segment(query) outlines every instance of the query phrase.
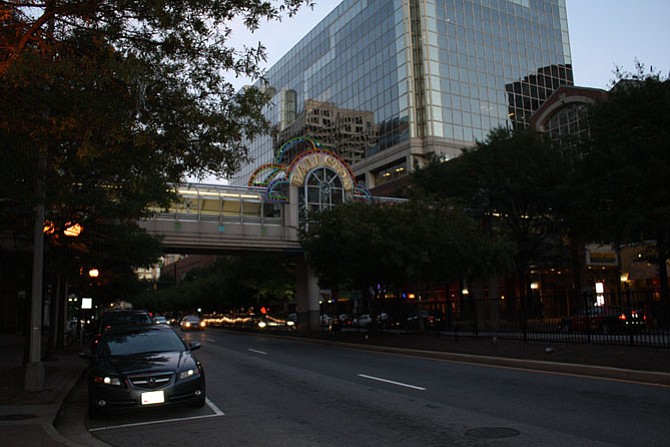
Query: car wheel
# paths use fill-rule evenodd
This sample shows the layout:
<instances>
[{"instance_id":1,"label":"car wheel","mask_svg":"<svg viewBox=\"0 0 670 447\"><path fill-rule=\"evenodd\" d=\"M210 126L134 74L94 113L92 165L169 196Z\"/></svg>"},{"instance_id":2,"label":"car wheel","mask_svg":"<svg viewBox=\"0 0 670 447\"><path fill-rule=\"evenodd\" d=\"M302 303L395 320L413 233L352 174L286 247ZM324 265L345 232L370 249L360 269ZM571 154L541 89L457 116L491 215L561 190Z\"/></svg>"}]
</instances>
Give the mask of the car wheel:
<instances>
[{"instance_id":1,"label":"car wheel","mask_svg":"<svg viewBox=\"0 0 670 447\"><path fill-rule=\"evenodd\" d=\"M206 397L204 393L203 393L201 397L190 406L193 408L201 408L205 405L206 401Z\"/></svg>"}]
</instances>

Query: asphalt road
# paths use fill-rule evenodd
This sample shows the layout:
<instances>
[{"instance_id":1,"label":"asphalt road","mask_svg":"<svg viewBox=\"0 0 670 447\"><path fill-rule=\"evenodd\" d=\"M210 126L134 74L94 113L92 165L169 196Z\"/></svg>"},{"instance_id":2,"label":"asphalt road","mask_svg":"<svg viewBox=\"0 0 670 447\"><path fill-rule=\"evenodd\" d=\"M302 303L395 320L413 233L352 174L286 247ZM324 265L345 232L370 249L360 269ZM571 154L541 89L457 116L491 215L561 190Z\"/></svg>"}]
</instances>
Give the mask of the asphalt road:
<instances>
[{"instance_id":1,"label":"asphalt road","mask_svg":"<svg viewBox=\"0 0 670 447\"><path fill-rule=\"evenodd\" d=\"M186 337L204 343L198 354L206 370L208 403L203 409L182 408L166 411L132 412L91 421L85 417L85 391L75 392L67 410L73 423L84 422L92 441L119 447L203 445L216 446L612 446L667 446L670 439L670 387L664 387L504 368L490 367L341 348L310 343L210 329L202 333L188 333Z\"/></svg>"}]
</instances>

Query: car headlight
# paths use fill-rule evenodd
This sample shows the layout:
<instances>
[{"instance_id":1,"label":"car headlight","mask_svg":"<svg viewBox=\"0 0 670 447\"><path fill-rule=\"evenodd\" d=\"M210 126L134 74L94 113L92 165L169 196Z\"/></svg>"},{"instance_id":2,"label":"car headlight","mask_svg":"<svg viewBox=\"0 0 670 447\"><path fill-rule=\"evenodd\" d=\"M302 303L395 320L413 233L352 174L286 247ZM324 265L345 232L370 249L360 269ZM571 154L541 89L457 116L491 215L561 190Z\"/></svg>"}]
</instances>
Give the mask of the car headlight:
<instances>
[{"instance_id":1,"label":"car headlight","mask_svg":"<svg viewBox=\"0 0 670 447\"><path fill-rule=\"evenodd\" d=\"M108 385L115 386L119 386L121 385L121 381L119 377L107 376L101 376L103 375L97 376L97 375L92 378L95 383Z\"/></svg>"},{"instance_id":2,"label":"car headlight","mask_svg":"<svg viewBox=\"0 0 670 447\"><path fill-rule=\"evenodd\" d=\"M184 371L180 372L178 376L179 380L188 379L186 378L194 377L200 374L199 370L197 369L191 369Z\"/></svg>"}]
</instances>

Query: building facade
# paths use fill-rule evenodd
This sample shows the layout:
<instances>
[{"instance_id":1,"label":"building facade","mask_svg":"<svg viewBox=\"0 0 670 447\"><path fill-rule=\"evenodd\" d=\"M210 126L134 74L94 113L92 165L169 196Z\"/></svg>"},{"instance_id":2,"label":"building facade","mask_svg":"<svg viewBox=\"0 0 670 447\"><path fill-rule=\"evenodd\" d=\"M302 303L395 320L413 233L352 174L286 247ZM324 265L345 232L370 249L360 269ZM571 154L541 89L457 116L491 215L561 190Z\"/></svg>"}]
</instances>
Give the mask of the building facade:
<instances>
[{"instance_id":1,"label":"building facade","mask_svg":"<svg viewBox=\"0 0 670 447\"><path fill-rule=\"evenodd\" d=\"M352 165L358 183L373 191L384 184L404 177L431 157L447 159L460 155L461 149L485 138L490 129L501 126L526 126L529 117L557 87L573 83L565 0L344 0L266 73L266 83L256 85L267 90L272 98L265 114L277 128L273 135L255 140L251 145L252 164L243 167L231 183L244 184L258 166L270 162L283 142L298 135L313 136Z\"/></svg>"}]
</instances>

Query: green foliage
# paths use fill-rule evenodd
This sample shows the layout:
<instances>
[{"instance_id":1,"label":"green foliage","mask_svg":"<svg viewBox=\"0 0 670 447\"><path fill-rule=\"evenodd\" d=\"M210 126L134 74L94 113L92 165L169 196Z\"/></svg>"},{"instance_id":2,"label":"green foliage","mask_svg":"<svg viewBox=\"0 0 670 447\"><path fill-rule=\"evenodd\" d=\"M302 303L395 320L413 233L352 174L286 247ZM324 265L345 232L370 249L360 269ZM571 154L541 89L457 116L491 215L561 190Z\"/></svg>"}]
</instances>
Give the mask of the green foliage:
<instances>
[{"instance_id":1,"label":"green foliage","mask_svg":"<svg viewBox=\"0 0 670 447\"><path fill-rule=\"evenodd\" d=\"M84 3L61 0L25 2L0 2L0 150L4 156L0 172L0 216L4 225L29 240L33 225L31 215L36 203L46 203L47 218L61 230L66 224L79 223L85 230L77 243L82 253L100 267L117 247L85 239L87 234L124 234L130 223L146 215L149 205L166 206L175 198L169 186L186 178L214 173L222 177L234 172L247 157L247 149L243 142L269 130L261 111L268 98L263 92L253 88L237 93L227 78L240 75L259 77L263 73L258 63L265 60L264 46L236 49L227 45L233 20L238 17L253 31L265 20L277 20L294 14L300 7L312 4L307 0L258 1L254 0L154 1L117 0ZM125 255L143 254L142 261L130 256L124 264L128 267L156 260L151 240L147 249ZM46 198L37 192L38 179L45 180ZM38 169L38 152L46 158L46 170ZM50 244L57 252L60 241L51 238Z\"/></svg>"},{"instance_id":2,"label":"green foliage","mask_svg":"<svg viewBox=\"0 0 670 447\"><path fill-rule=\"evenodd\" d=\"M591 140L585 170L590 174L586 186L592 197L591 221L595 223L594 228L600 230L595 234L601 239L621 243L655 241L655 251L648 256L659 268L663 301L670 302L670 292L668 288L667 261L670 256L670 189L667 182L670 177L670 77L662 77L659 73L647 72L642 64L637 63L637 73L618 72L619 80L609 93L607 99L596 103L591 109Z\"/></svg>"},{"instance_id":3,"label":"green foliage","mask_svg":"<svg viewBox=\"0 0 670 447\"><path fill-rule=\"evenodd\" d=\"M402 204L382 205L363 203L349 203L313 215L306 230L301 233L301 242L309 264L319 278L321 286L327 288L349 288L365 291L379 283L391 288L403 289L408 287L418 290L430 285L442 285L470 273L499 272L505 269L508 262L504 255L509 251L502 241L480 232L475 222L449 203L410 201Z\"/></svg>"},{"instance_id":4,"label":"green foliage","mask_svg":"<svg viewBox=\"0 0 670 447\"><path fill-rule=\"evenodd\" d=\"M667 182L670 177L670 80L653 73L645 74L643 65L638 64L637 74L619 74L620 79L610 92L607 99L596 103L591 109L591 132L592 136L587 167L591 175L589 188L599 200L594 200L595 218L602 224L598 226L606 232L600 236L621 241L640 241L658 238L658 232L667 234L670 220L670 189Z\"/></svg>"},{"instance_id":5,"label":"green foliage","mask_svg":"<svg viewBox=\"0 0 670 447\"><path fill-rule=\"evenodd\" d=\"M474 148L465 150L460 158L443 163L434 161L424 170L419 171L413 176L417 187L415 194L431 197L440 196L456 200L468 209L469 213L481 220L483 230L500 236L514 245L512 252L516 269L519 275L531 264L542 262L544 254L551 253L555 257L560 255L560 228L553 211L561 199L558 186L562 184L567 171L568 161L539 133L499 128L493 130L484 141L478 142Z\"/></svg>"},{"instance_id":6,"label":"green foliage","mask_svg":"<svg viewBox=\"0 0 670 447\"><path fill-rule=\"evenodd\" d=\"M159 311L190 312L200 307L205 312L222 312L249 307L278 307L292 300L295 294L295 279L294 266L288 261L278 257L254 255L237 257L221 257L213 264L207 268L191 270L178 285L161 283L158 290L147 292L134 300L145 307Z\"/></svg>"}]
</instances>

